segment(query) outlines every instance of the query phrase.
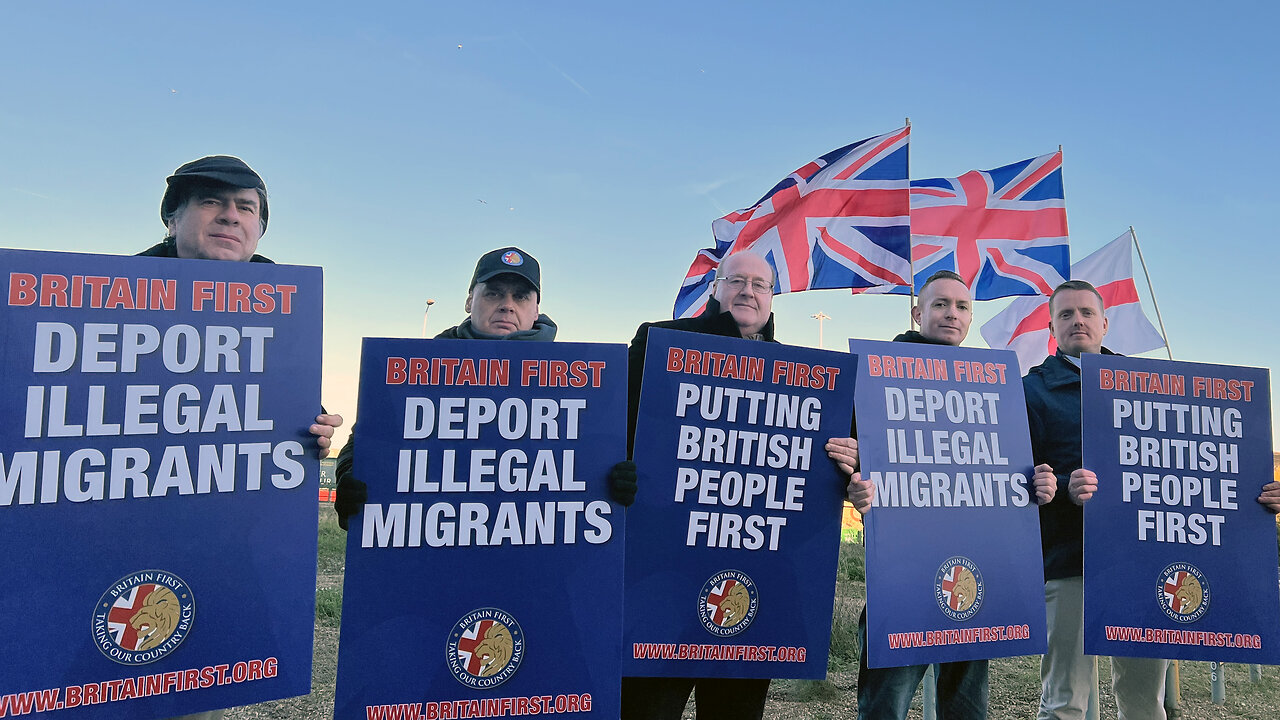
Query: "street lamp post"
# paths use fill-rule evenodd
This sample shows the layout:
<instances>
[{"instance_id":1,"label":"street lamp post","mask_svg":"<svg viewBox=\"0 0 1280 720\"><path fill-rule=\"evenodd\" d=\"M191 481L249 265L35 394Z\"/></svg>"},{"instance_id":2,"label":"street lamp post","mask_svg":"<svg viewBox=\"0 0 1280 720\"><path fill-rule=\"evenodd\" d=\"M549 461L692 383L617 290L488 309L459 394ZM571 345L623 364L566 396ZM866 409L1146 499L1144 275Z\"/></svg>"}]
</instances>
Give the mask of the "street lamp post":
<instances>
[{"instance_id":1,"label":"street lamp post","mask_svg":"<svg viewBox=\"0 0 1280 720\"><path fill-rule=\"evenodd\" d=\"M428 298L425 305L422 326L421 337L426 338L427 336L427 321L430 307L435 303L435 299Z\"/></svg>"},{"instance_id":2,"label":"street lamp post","mask_svg":"<svg viewBox=\"0 0 1280 720\"><path fill-rule=\"evenodd\" d=\"M811 316L811 318L818 320L819 326L819 348L824 350L823 341L823 322L832 318L821 311Z\"/></svg>"}]
</instances>

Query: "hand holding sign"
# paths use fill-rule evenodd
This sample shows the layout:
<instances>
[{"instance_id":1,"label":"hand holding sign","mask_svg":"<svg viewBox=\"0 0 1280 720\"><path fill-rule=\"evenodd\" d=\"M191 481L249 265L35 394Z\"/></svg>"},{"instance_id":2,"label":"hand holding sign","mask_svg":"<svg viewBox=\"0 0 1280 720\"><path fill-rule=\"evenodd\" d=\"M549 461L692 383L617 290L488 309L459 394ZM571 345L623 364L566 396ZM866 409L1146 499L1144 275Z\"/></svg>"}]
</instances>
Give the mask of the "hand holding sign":
<instances>
[{"instance_id":1,"label":"hand holding sign","mask_svg":"<svg viewBox=\"0 0 1280 720\"><path fill-rule=\"evenodd\" d=\"M1280 513L1280 482L1273 482L1264 486L1262 492L1258 498L1258 502L1264 505L1273 513Z\"/></svg>"},{"instance_id":2,"label":"hand holding sign","mask_svg":"<svg viewBox=\"0 0 1280 720\"><path fill-rule=\"evenodd\" d=\"M316 422L309 429L310 433L317 437L317 443L320 448L318 456L322 459L326 458L330 453L334 429L341 426L343 422L342 416L337 414L321 414L316 416Z\"/></svg>"},{"instance_id":3,"label":"hand holding sign","mask_svg":"<svg viewBox=\"0 0 1280 720\"><path fill-rule=\"evenodd\" d=\"M1077 469L1072 472L1069 479L1068 488L1072 501L1080 506L1090 499L1097 490L1098 482L1096 474L1088 469Z\"/></svg>"},{"instance_id":4,"label":"hand holding sign","mask_svg":"<svg viewBox=\"0 0 1280 720\"><path fill-rule=\"evenodd\" d=\"M858 472L853 474L846 489L847 498L852 503L859 514L865 515L872 508L875 496L875 484L869 480L864 480L862 474Z\"/></svg>"},{"instance_id":5,"label":"hand holding sign","mask_svg":"<svg viewBox=\"0 0 1280 720\"><path fill-rule=\"evenodd\" d=\"M824 448L829 456L836 464L840 471L846 475L851 475L859 468L857 440L850 437L836 437L829 439Z\"/></svg>"},{"instance_id":6,"label":"hand holding sign","mask_svg":"<svg viewBox=\"0 0 1280 720\"><path fill-rule=\"evenodd\" d=\"M1043 505L1048 504L1056 496L1057 480L1052 468L1045 463L1035 466L1032 481L1038 504Z\"/></svg>"}]
</instances>

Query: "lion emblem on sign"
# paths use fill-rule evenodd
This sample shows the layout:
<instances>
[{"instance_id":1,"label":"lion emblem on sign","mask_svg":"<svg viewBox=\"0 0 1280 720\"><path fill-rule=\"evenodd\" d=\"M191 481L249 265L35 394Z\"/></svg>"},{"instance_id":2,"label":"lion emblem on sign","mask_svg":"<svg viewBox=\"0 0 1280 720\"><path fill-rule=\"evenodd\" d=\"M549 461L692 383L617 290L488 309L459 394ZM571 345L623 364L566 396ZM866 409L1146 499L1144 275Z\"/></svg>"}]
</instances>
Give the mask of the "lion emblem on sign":
<instances>
[{"instance_id":1,"label":"lion emblem on sign","mask_svg":"<svg viewBox=\"0 0 1280 720\"><path fill-rule=\"evenodd\" d=\"M1208 583L1203 573L1196 567L1184 562L1177 562L1167 566L1161 572L1157 595L1162 609L1168 617L1180 623L1188 623L1196 621L1207 612L1210 598Z\"/></svg>"},{"instance_id":2,"label":"lion emblem on sign","mask_svg":"<svg viewBox=\"0 0 1280 720\"><path fill-rule=\"evenodd\" d=\"M158 586L144 598L142 605L129 620L129 624L138 634L137 651L144 651L160 646L172 635L178 624L181 610L176 594L169 587Z\"/></svg>"},{"instance_id":3,"label":"lion emblem on sign","mask_svg":"<svg viewBox=\"0 0 1280 720\"><path fill-rule=\"evenodd\" d=\"M966 621L975 615L980 609L985 590L981 573L976 564L966 557L954 556L945 560L936 573L934 586L935 598L943 614L955 621Z\"/></svg>"},{"instance_id":4,"label":"lion emblem on sign","mask_svg":"<svg viewBox=\"0 0 1280 720\"><path fill-rule=\"evenodd\" d=\"M483 639L473 648L472 653L480 659L479 676L484 677L495 675L505 667L512 657L514 645L509 629L500 623L495 622L484 631Z\"/></svg>"},{"instance_id":5,"label":"lion emblem on sign","mask_svg":"<svg viewBox=\"0 0 1280 720\"><path fill-rule=\"evenodd\" d=\"M750 626L758 611L760 600L755 582L741 570L724 570L714 575L703 584L698 597L698 616L705 629L719 637L728 637L742 632Z\"/></svg>"},{"instance_id":6,"label":"lion emblem on sign","mask_svg":"<svg viewBox=\"0 0 1280 720\"><path fill-rule=\"evenodd\" d=\"M455 623L446 644L446 663L454 677L462 684L475 689L494 688L509 679L518 670L524 655L524 636L522 628L512 615L498 608L478 608L466 614Z\"/></svg>"},{"instance_id":7,"label":"lion emblem on sign","mask_svg":"<svg viewBox=\"0 0 1280 720\"><path fill-rule=\"evenodd\" d=\"M745 587L739 583L734 583L720 603L719 608L723 616L720 621L721 627L731 627L742 621L746 616L750 607L750 597Z\"/></svg>"}]
</instances>

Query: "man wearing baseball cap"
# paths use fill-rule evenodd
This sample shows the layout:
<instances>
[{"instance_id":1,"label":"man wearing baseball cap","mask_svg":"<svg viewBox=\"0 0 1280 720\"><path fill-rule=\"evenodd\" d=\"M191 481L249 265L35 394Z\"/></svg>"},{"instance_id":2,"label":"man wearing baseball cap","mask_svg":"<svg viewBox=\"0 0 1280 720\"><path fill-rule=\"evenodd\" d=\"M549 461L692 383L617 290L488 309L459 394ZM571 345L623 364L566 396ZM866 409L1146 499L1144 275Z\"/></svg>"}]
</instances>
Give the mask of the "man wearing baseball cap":
<instances>
[{"instance_id":1,"label":"man wearing baseball cap","mask_svg":"<svg viewBox=\"0 0 1280 720\"><path fill-rule=\"evenodd\" d=\"M516 247L511 246L493 250L481 256L474 270L464 308L470 315L463 322L438 334L437 338L490 339L550 341L554 340L557 328L550 318L539 312L540 294L540 268L536 259Z\"/></svg>"},{"instance_id":2,"label":"man wearing baseball cap","mask_svg":"<svg viewBox=\"0 0 1280 720\"><path fill-rule=\"evenodd\" d=\"M539 311L541 293L540 266L534 257L514 246L508 246L490 251L481 256L475 267L464 306L468 316L462 322L439 333L436 339L475 339L509 341L554 341L558 327L549 317ZM340 451L337 468L337 497L334 504L341 528L347 529L349 518L361 510L367 499L367 484L353 476L354 434ZM633 502L636 489L634 465L626 461L614 468L609 477L612 498L626 507Z\"/></svg>"}]
</instances>

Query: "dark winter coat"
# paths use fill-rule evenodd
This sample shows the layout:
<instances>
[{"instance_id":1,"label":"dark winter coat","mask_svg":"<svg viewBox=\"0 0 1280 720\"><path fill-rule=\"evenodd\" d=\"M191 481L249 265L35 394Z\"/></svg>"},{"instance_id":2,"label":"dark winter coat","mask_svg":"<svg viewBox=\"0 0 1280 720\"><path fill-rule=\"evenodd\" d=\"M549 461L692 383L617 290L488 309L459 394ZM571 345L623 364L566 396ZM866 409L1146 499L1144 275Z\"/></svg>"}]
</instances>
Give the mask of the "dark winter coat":
<instances>
[{"instance_id":1,"label":"dark winter coat","mask_svg":"<svg viewBox=\"0 0 1280 720\"><path fill-rule=\"evenodd\" d=\"M1083 565L1083 509L1071 499L1068 489L1070 473L1082 467L1081 384L1080 370L1059 351L1032 369L1023 379L1034 464L1049 464L1058 479L1055 499L1039 508L1045 581L1081 576ZM1115 354L1104 347L1103 354Z\"/></svg>"},{"instance_id":2,"label":"dark winter coat","mask_svg":"<svg viewBox=\"0 0 1280 720\"><path fill-rule=\"evenodd\" d=\"M647 342L648 330L653 327L730 337L742 338L741 331L731 313L727 311L722 311L717 300L710 297L704 310L699 316L641 324L629 347L628 358L628 458L633 458L634 433L637 419ZM777 342L774 337L774 318L772 313L760 333L762 341Z\"/></svg>"},{"instance_id":3,"label":"dark winter coat","mask_svg":"<svg viewBox=\"0 0 1280 720\"><path fill-rule=\"evenodd\" d=\"M175 258L179 257L176 250L176 241L171 237L161 242L156 244L141 252L136 254L138 256L161 257ZM270 259L260 255L254 254L249 258L249 262L270 263L274 263Z\"/></svg>"}]
</instances>

